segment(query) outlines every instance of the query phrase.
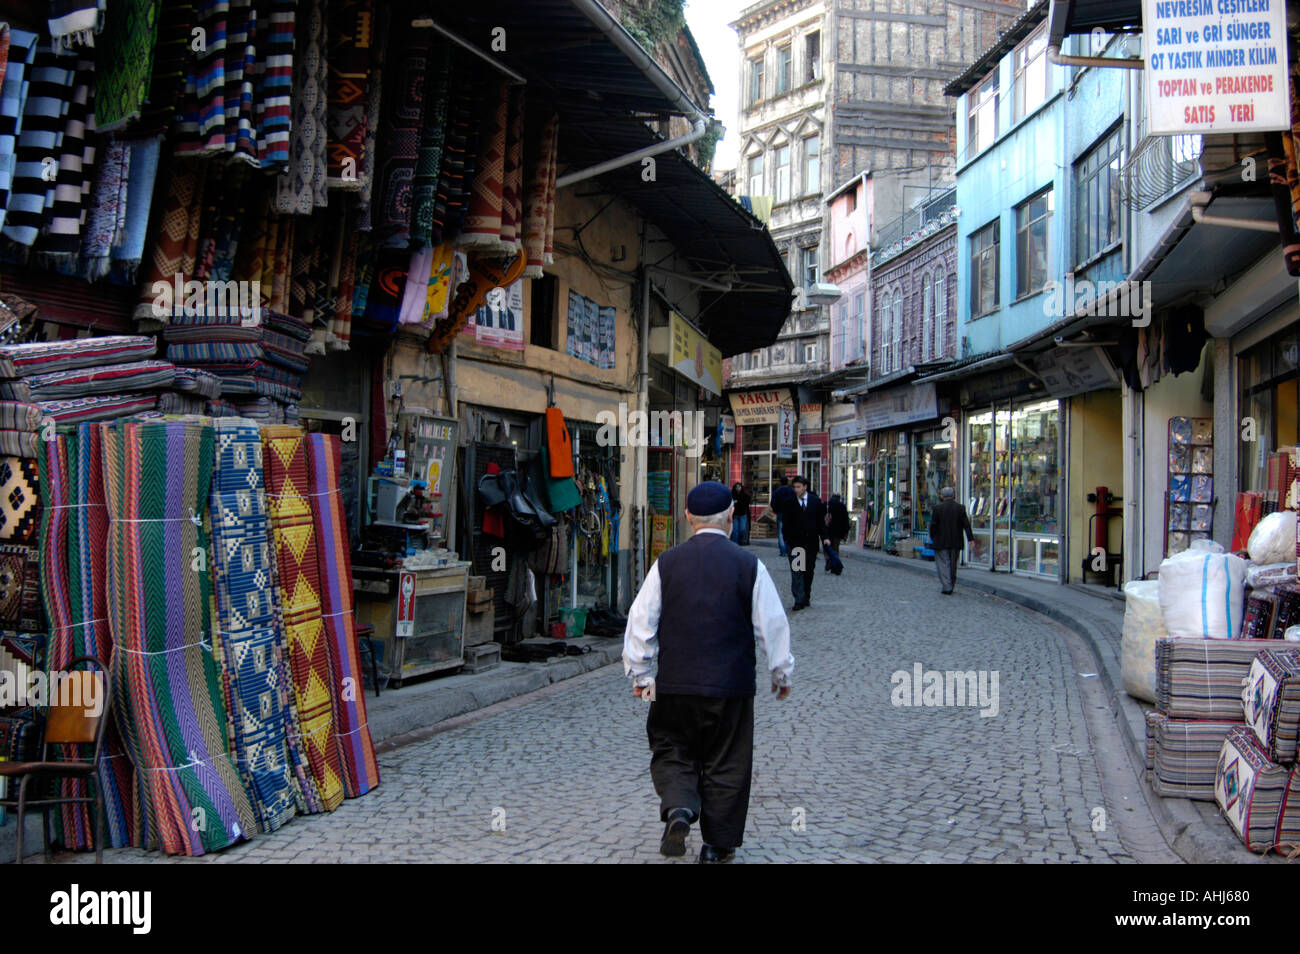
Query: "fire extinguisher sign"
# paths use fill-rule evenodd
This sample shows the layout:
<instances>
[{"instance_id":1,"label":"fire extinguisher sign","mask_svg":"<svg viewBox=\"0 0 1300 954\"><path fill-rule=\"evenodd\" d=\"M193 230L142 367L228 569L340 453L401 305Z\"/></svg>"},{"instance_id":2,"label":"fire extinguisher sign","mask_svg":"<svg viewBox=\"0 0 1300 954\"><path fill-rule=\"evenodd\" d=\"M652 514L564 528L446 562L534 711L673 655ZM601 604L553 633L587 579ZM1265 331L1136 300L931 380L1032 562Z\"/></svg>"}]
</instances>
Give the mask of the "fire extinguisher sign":
<instances>
[{"instance_id":1,"label":"fire extinguisher sign","mask_svg":"<svg viewBox=\"0 0 1300 954\"><path fill-rule=\"evenodd\" d=\"M395 636L399 638L410 637L414 635L414 627L415 609L414 605L415 573L406 571L400 573L398 608Z\"/></svg>"}]
</instances>

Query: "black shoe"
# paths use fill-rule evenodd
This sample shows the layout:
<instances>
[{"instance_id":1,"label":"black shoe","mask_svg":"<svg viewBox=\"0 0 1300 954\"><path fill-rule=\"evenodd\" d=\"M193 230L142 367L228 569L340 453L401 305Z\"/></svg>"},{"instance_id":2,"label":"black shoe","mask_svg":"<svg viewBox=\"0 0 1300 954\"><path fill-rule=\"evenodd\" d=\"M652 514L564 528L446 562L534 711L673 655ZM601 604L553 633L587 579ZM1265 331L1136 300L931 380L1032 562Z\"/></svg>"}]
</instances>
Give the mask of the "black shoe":
<instances>
[{"instance_id":1,"label":"black shoe","mask_svg":"<svg viewBox=\"0 0 1300 954\"><path fill-rule=\"evenodd\" d=\"M706 844L702 846L698 861L699 864L723 864L733 862L735 855L734 849L718 849Z\"/></svg>"},{"instance_id":2,"label":"black shoe","mask_svg":"<svg viewBox=\"0 0 1300 954\"><path fill-rule=\"evenodd\" d=\"M796 612L801 610L805 608L806 604L800 603L795 603L791 609L792 612Z\"/></svg>"},{"instance_id":3,"label":"black shoe","mask_svg":"<svg viewBox=\"0 0 1300 954\"><path fill-rule=\"evenodd\" d=\"M669 813L660 848L661 854L667 857L682 857L685 853L685 841L690 829L691 819L691 812L686 809L673 809Z\"/></svg>"}]
</instances>

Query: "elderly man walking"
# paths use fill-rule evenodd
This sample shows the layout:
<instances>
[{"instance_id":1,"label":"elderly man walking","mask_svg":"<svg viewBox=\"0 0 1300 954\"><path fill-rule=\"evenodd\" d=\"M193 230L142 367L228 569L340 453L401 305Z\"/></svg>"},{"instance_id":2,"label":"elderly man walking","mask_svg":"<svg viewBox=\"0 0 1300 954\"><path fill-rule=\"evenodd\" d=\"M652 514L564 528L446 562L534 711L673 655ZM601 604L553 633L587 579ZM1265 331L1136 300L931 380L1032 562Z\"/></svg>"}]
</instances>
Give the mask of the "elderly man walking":
<instances>
[{"instance_id":1,"label":"elderly man walking","mask_svg":"<svg viewBox=\"0 0 1300 954\"><path fill-rule=\"evenodd\" d=\"M650 569L628 613L623 656L626 674L633 679L635 696L651 701L646 730L651 751L651 776L660 801L660 820L666 823L659 850L667 857L681 857L691 824L699 819L703 843L699 863L729 863L742 842L747 815L752 771L756 655L755 640L763 644L772 691L781 701L789 697L794 660L790 652L790 630L780 599L766 568L753 554L728 539L732 520L732 494L724 484L711 481L698 484L688 495L686 515L694 536L663 553ZM657 654L657 676L650 672Z\"/></svg>"},{"instance_id":2,"label":"elderly man walking","mask_svg":"<svg viewBox=\"0 0 1300 954\"><path fill-rule=\"evenodd\" d=\"M954 589L958 564L963 543L963 532L967 541L973 540L970 521L965 507L955 500L955 490L951 487L945 487L940 490L941 501L933 509L930 522L930 534L934 543L935 561L943 595L951 595Z\"/></svg>"}]
</instances>

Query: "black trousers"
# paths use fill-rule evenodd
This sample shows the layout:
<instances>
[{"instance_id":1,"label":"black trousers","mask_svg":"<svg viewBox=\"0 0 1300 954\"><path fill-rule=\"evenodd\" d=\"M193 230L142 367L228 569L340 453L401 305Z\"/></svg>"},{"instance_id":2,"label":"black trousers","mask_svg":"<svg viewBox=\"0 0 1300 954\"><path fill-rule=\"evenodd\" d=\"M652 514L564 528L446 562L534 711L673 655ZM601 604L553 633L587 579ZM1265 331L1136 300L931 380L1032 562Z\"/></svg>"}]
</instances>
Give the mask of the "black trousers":
<instances>
[{"instance_id":1,"label":"black trousers","mask_svg":"<svg viewBox=\"0 0 1300 954\"><path fill-rule=\"evenodd\" d=\"M685 808L699 819L703 842L721 850L741 846L747 815L752 773L754 699L660 694L651 705L646 725L651 754L651 776L661 803L661 821L672 809Z\"/></svg>"},{"instance_id":2,"label":"black trousers","mask_svg":"<svg viewBox=\"0 0 1300 954\"><path fill-rule=\"evenodd\" d=\"M809 604L817 561L821 554L820 541L814 540L793 545L788 554L791 567L791 581L792 595L796 604ZM803 571L797 570L795 566L796 560L801 558L803 562Z\"/></svg>"}]
</instances>

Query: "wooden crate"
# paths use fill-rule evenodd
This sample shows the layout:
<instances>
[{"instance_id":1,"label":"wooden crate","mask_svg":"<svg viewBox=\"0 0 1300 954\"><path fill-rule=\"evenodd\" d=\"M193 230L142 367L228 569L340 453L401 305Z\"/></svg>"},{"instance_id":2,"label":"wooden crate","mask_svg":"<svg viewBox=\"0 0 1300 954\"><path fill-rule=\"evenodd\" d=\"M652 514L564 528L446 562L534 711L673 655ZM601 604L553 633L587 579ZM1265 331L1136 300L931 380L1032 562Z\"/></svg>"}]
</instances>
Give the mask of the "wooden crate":
<instances>
[{"instance_id":1,"label":"wooden crate","mask_svg":"<svg viewBox=\"0 0 1300 954\"><path fill-rule=\"evenodd\" d=\"M494 631L494 608L490 602L479 612L470 611L466 614L464 644L466 648L492 642Z\"/></svg>"},{"instance_id":2,"label":"wooden crate","mask_svg":"<svg viewBox=\"0 0 1300 954\"><path fill-rule=\"evenodd\" d=\"M487 671L501 664L501 647L499 643L492 642L470 646L466 646L464 652L465 663L462 672L472 674Z\"/></svg>"}]
</instances>

